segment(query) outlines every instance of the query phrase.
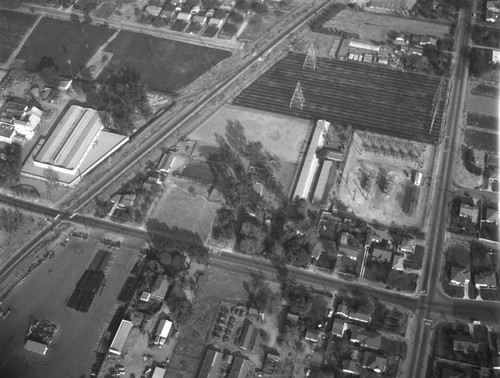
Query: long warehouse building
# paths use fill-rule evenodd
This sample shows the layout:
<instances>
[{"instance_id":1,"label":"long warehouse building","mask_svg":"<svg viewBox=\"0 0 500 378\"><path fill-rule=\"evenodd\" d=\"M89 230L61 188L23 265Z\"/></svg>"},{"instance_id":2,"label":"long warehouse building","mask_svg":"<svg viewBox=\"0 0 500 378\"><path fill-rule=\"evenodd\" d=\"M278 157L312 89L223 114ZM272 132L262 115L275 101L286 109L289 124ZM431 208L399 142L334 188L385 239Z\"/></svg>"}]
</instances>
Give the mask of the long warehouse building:
<instances>
[{"instance_id":1,"label":"long warehouse building","mask_svg":"<svg viewBox=\"0 0 500 378\"><path fill-rule=\"evenodd\" d=\"M133 323L127 320L122 320L109 349L109 352L113 354L120 355L122 354L122 351L129 334L133 326Z\"/></svg>"}]
</instances>

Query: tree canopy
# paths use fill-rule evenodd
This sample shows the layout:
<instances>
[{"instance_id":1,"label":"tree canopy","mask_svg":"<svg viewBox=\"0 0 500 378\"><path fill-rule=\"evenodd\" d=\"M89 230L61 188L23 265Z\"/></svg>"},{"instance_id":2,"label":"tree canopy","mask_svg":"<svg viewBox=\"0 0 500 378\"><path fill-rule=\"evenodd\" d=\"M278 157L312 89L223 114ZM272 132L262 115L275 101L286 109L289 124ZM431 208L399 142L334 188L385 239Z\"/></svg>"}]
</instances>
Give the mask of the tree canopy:
<instances>
[{"instance_id":1,"label":"tree canopy","mask_svg":"<svg viewBox=\"0 0 500 378\"><path fill-rule=\"evenodd\" d=\"M0 185L5 186L9 186L18 180L19 174L21 169L22 147L16 143L6 145L3 149L0 147Z\"/></svg>"}]
</instances>

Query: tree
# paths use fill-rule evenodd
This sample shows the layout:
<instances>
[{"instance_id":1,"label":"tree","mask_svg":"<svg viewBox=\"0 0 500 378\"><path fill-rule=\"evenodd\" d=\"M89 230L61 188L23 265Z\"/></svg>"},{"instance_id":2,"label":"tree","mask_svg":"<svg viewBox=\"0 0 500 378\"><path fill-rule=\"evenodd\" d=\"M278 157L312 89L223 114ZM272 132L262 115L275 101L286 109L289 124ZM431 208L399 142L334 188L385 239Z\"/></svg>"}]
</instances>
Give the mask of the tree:
<instances>
[{"instance_id":1,"label":"tree","mask_svg":"<svg viewBox=\"0 0 500 378\"><path fill-rule=\"evenodd\" d=\"M71 13L70 16L70 20L75 22L79 22L80 20L79 15L75 13Z\"/></svg>"},{"instance_id":2,"label":"tree","mask_svg":"<svg viewBox=\"0 0 500 378\"><path fill-rule=\"evenodd\" d=\"M266 233L262 226L254 224L251 222L247 222L243 224L242 229L239 236L239 247L243 252L251 254L255 253L260 254L264 247L264 241L266 237Z\"/></svg>"},{"instance_id":3,"label":"tree","mask_svg":"<svg viewBox=\"0 0 500 378\"><path fill-rule=\"evenodd\" d=\"M286 264L291 264L295 266L303 267L307 266L310 262L311 257L310 246L307 237L298 235L294 233L290 233L285 236L285 238L282 243L284 251L284 256Z\"/></svg>"},{"instance_id":4,"label":"tree","mask_svg":"<svg viewBox=\"0 0 500 378\"><path fill-rule=\"evenodd\" d=\"M7 144L4 148L0 148L0 185L5 186L11 186L14 182L18 180L19 174L21 169L22 147L16 143L11 144Z\"/></svg>"},{"instance_id":5,"label":"tree","mask_svg":"<svg viewBox=\"0 0 500 378\"><path fill-rule=\"evenodd\" d=\"M180 325L184 324L188 321L191 316L193 312L193 306L187 298L183 297L176 296L174 295L166 302L170 310L170 314L176 323Z\"/></svg>"},{"instance_id":6,"label":"tree","mask_svg":"<svg viewBox=\"0 0 500 378\"><path fill-rule=\"evenodd\" d=\"M222 241L230 240L234 234L234 226L236 219L233 211L225 207L220 207L217 211L212 230L212 236L215 240Z\"/></svg>"},{"instance_id":7,"label":"tree","mask_svg":"<svg viewBox=\"0 0 500 378\"><path fill-rule=\"evenodd\" d=\"M387 35L387 38L391 40L395 40L399 35L400 33L394 30L390 30Z\"/></svg>"},{"instance_id":8,"label":"tree","mask_svg":"<svg viewBox=\"0 0 500 378\"><path fill-rule=\"evenodd\" d=\"M164 18L160 17L156 17L153 22L152 25L155 27L159 28L166 27L166 23Z\"/></svg>"},{"instance_id":9,"label":"tree","mask_svg":"<svg viewBox=\"0 0 500 378\"><path fill-rule=\"evenodd\" d=\"M47 180L46 182L48 199L53 200L58 187L58 183L59 177L58 173L54 170L50 168L46 168L45 170L44 168L44 176Z\"/></svg>"},{"instance_id":10,"label":"tree","mask_svg":"<svg viewBox=\"0 0 500 378\"><path fill-rule=\"evenodd\" d=\"M60 79L60 74L57 66L53 60L53 58L49 56L43 56L37 66L39 72L46 85L52 88L58 88Z\"/></svg>"},{"instance_id":11,"label":"tree","mask_svg":"<svg viewBox=\"0 0 500 378\"><path fill-rule=\"evenodd\" d=\"M85 12L83 16L83 20L82 22L87 24L91 24L92 23L92 19L89 13L87 12Z\"/></svg>"},{"instance_id":12,"label":"tree","mask_svg":"<svg viewBox=\"0 0 500 378\"><path fill-rule=\"evenodd\" d=\"M472 48L468 56L469 60L469 69L472 75L476 77L480 77L489 70L488 59L486 55L486 50L477 48Z\"/></svg>"},{"instance_id":13,"label":"tree","mask_svg":"<svg viewBox=\"0 0 500 378\"><path fill-rule=\"evenodd\" d=\"M288 280L284 286L283 292L283 296L287 302L290 307L292 312L297 314L300 316L305 316L310 312L313 300L313 296L311 291L301 284L298 284L295 278L288 279Z\"/></svg>"}]
</instances>

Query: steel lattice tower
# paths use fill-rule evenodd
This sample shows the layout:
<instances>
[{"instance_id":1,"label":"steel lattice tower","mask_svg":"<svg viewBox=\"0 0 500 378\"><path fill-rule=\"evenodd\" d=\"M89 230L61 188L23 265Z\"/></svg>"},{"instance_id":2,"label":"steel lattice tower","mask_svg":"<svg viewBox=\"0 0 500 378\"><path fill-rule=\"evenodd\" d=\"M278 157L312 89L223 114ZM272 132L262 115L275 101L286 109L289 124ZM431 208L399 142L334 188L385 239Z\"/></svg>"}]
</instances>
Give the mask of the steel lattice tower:
<instances>
[{"instance_id":1,"label":"steel lattice tower","mask_svg":"<svg viewBox=\"0 0 500 378\"><path fill-rule=\"evenodd\" d=\"M292 107L299 108L301 111L303 108L303 104L304 106L305 100L304 95L301 86L300 81L298 81L290 103L290 108L294 108Z\"/></svg>"},{"instance_id":2,"label":"steel lattice tower","mask_svg":"<svg viewBox=\"0 0 500 378\"><path fill-rule=\"evenodd\" d=\"M307 68L312 70L316 70L317 64L317 58L315 49L314 44L311 43L309 48L305 59L303 65L303 69Z\"/></svg>"}]
</instances>

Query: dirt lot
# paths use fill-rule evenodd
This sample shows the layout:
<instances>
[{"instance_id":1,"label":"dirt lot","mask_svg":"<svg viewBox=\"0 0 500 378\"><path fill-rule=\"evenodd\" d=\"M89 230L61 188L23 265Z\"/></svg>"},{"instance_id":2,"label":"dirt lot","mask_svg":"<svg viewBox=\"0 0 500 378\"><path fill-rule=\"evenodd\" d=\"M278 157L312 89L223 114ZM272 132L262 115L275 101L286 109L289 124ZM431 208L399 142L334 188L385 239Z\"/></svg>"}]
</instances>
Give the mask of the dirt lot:
<instances>
[{"instance_id":1,"label":"dirt lot","mask_svg":"<svg viewBox=\"0 0 500 378\"><path fill-rule=\"evenodd\" d=\"M97 250L103 246L99 241L107 235L101 232L94 232L88 229L89 237L86 242L81 239L72 239L64 248L58 244L48 247L55 252L55 257L46 261L36 269L8 296L3 305L12 309L12 316L0 323L0 337L3 341L0 345L0 375L7 377L54 377L58 376L73 377L88 376L95 358L94 350L103 330L107 325L108 316L128 273L136 261L137 251L145 245L143 240L126 239L116 254L110 269L106 275L106 286L96 296L88 313L84 314L66 307L65 301L71 293L77 281L94 256ZM46 356L39 356L24 350L24 337L31 317L49 320L57 324L58 330Z\"/></svg>"},{"instance_id":2,"label":"dirt lot","mask_svg":"<svg viewBox=\"0 0 500 378\"><path fill-rule=\"evenodd\" d=\"M193 377L196 373L199 364L202 358L205 345L211 325L217 315L217 310L221 301L241 301L241 303L245 303L247 299L247 293L243 285L244 280L249 280L248 276L241 274L237 274L210 266L200 280L198 293L194 303L194 315L180 332L180 337L172 358L167 370L167 377Z\"/></svg>"},{"instance_id":3,"label":"dirt lot","mask_svg":"<svg viewBox=\"0 0 500 378\"><path fill-rule=\"evenodd\" d=\"M490 97L474 95L470 95L468 99L467 110L468 112L498 117L499 115L498 100L494 98Z\"/></svg>"},{"instance_id":4,"label":"dirt lot","mask_svg":"<svg viewBox=\"0 0 500 378\"><path fill-rule=\"evenodd\" d=\"M224 136L226 131L227 126L230 121L239 122L243 127L246 138L250 141L259 141L263 144L263 148L273 155L277 155L281 161L296 163L300 152L304 147L304 140L309 134L312 125L309 121L235 106L227 105L219 110L188 137L208 145L217 146L215 135L218 134Z\"/></svg>"},{"instance_id":5,"label":"dirt lot","mask_svg":"<svg viewBox=\"0 0 500 378\"><path fill-rule=\"evenodd\" d=\"M402 140L369 133L365 133L363 138L359 137L360 133L356 132L349 150L342 176L342 181L338 188L337 197L358 216L369 221L376 220L381 223L389 225L394 222L399 225L412 226L422 226L424 219L430 182L429 178L432 172L434 156L434 148L430 145ZM369 151L371 145L385 144L388 148L391 144L395 146L405 146L406 151L414 150L414 158L405 160ZM412 184L410 178L413 169L420 171L423 176L421 185L417 187ZM410 206L405 198L409 190L414 190L414 198L417 202ZM412 210L404 212L402 205L405 201ZM385 185L385 193L381 190Z\"/></svg>"},{"instance_id":6,"label":"dirt lot","mask_svg":"<svg viewBox=\"0 0 500 378\"><path fill-rule=\"evenodd\" d=\"M71 66L73 74L76 75L79 70L89 59L95 52L115 31L104 27L93 25L47 18L43 18L28 39L16 58L26 60L25 66L29 70L36 70L37 65L43 56L48 56L52 57L59 71L62 75L71 76L71 72L67 62L68 56L71 60Z\"/></svg>"},{"instance_id":7,"label":"dirt lot","mask_svg":"<svg viewBox=\"0 0 500 378\"><path fill-rule=\"evenodd\" d=\"M106 47L105 51L113 54L113 58L98 78L104 78L108 75L111 69L128 66L136 69L147 84L149 89L164 92L173 92L187 85L206 72L221 61L230 57L230 52L200 46L146 35L127 31L123 31Z\"/></svg>"},{"instance_id":8,"label":"dirt lot","mask_svg":"<svg viewBox=\"0 0 500 378\"><path fill-rule=\"evenodd\" d=\"M32 15L4 10L0 10L0 63L3 63L7 61L11 54L16 48L21 41L24 35L36 20L36 16Z\"/></svg>"},{"instance_id":9,"label":"dirt lot","mask_svg":"<svg viewBox=\"0 0 500 378\"><path fill-rule=\"evenodd\" d=\"M387 33L392 30L409 33L410 34L431 35L437 38L443 38L450 28L446 25L438 24L389 16L367 12L360 12L349 9L345 9L337 14L333 19L324 24L325 28L337 29L345 31L359 36L359 39L378 41L385 41Z\"/></svg>"}]
</instances>

